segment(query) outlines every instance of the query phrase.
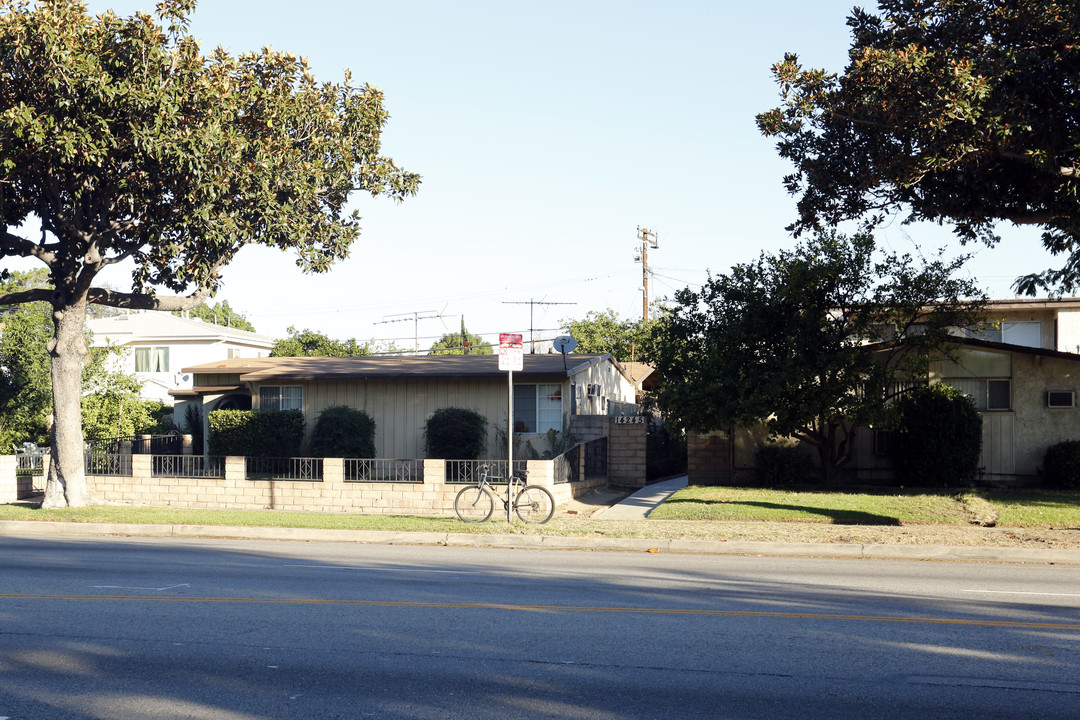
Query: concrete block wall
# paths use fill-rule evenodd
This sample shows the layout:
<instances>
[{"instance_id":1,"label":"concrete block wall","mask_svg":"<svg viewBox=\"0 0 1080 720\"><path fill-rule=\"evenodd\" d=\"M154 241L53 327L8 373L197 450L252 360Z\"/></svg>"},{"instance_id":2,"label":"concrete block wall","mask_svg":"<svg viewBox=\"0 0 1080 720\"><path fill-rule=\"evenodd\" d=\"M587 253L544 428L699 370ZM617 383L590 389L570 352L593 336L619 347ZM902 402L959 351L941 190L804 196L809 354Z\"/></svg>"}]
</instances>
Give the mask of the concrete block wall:
<instances>
[{"instance_id":1,"label":"concrete block wall","mask_svg":"<svg viewBox=\"0 0 1080 720\"><path fill-rule=\"evenodd\" d=\"M17 501L21 496L19 491L18 480L16 472L16 458L12 455L4 455L0 457L0 503L9 503Z\"/></svg>"},{"instance_id":2,"label":"concrete block wall","mask_svg":"<svg viewBox=\"0 0 1080 720\"><path fill-rule=\"evenodd\" d=\"M646 426L643 418L629 418L607 417L608 452L607 481L613 485L631 487L643 487L647 484L646 473ZM626 422L631 419L640 422Z\"/></svg>"}]
</instances>

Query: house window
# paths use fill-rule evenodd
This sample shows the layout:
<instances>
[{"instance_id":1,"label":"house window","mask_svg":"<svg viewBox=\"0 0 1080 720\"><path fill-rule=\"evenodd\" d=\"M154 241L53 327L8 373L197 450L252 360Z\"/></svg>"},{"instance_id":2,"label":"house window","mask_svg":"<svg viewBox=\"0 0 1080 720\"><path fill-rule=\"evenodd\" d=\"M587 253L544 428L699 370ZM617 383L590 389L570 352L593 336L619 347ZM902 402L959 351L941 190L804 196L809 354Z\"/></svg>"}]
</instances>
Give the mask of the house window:
<instances>
[{"instance_id":1,"label":"house window","mask_svg":"<svg viewBox=\"0 0 1080 720\"><path fill-rule=\"evenodd\" d=\"M557 384L539 384L535 385L514 385L514 431L522 433L546 433L550 428L559 431L562 427L562 386Z\"/></svg>"},{"instance_id":2,"label":"house window","mask_svg":"<svg viewBox=\"0 0 1080 720\"><path fill-rule=\"evenodd\" d=\"M942 381L957 388L972 398L978 410L991 411L1006 411L1011 409L1011 358L1010 354L970 349L962 349L955 360L944 360L942 368Z\"/></svg>"},{"instance_id":3,"label":"house window","mask_svg":"<svg viewBox=\"0 0 1080 720\"><path fill-rule=\"evenodd\" d=\"M1037 321L1029 321L1007 322L1003 321L998 325L988 325L965 332L966 336L990 341L1029 347L1042 347L1041 334L1042 324Z\"/></svg>"},{"instance_id":4,"label":"house window","mask_svg":"<svg viewBox=\"0 0 1080 720\"><path fill-rule=\"evenodd\" d=\"M135 372L169 372L169 347L141 347L135 349Z\"/></svg>"},{"instance_id":5,"label":"house window","mask_svg":"<svg viewBox=\"0 0 1080 720\"><path fill-rule=\"evenodd\" d=\"M259 390L259 409L263 411L275 411L297 409L302 411L303 401L303 386L262 386Z\"/></svg>"}]
</instances>

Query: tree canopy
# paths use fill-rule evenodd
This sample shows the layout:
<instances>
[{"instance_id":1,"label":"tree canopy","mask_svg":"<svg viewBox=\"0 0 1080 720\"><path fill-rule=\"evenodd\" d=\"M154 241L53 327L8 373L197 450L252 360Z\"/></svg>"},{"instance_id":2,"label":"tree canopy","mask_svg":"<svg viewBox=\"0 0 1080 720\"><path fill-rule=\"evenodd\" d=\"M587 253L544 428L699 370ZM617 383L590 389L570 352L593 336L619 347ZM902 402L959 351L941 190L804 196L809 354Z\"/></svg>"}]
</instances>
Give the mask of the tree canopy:
<instances>
[{"instance_id":1,"label":"tree canopy","mask_svg":"<svg viewBox=\"0 0 1080 720\"><path fill-rule=\"evenodd\" d=\"M232 309L227 301L222 301L213 305L206 303L199 305L187 312L189 317L201 319L206 322L221 326L229 327L250 332L256 332L255 328L245 315ZM180 310L175 312L180 315Z\"/></svg>"},{"instance_id":2,"label":"tree canopy","mask_svg":"<svg viewBox=\"0 0 1080 720\"><path fill-rule=\"evenodd\" d=\"M602 312L589 311L583 319L563 319L562 324L577 342L575 353L610 353L620 362L642 360L650 344L652 328L663 315L665 309L659 306L653 306L656 310L651 320L646 321L622 318L616 311L610 308Z\"/></svg>"},{"instance_id":3,"label":"tree canopy","mask_svg":"<svg viewBox=\"0 0 1080 720\"><path fill-rule=\"evenodd\" d=\"M886 418L888 400L906 387L902 381L926 380L929 358L948 345L950 327L973 325L980 319L983 297L971 281L953 278L964 259L917 261L911 257L877 252L871 235L820 234L788 251L762 256L754 262L737 265L726 275L711 276L701 290L679 290L669 315L658 324L650 357L665 381L652 397L670 421L683 428L701 432L763 424L772 436L793 436L816 447L826 481L850 459L857 430Z\"/></svg>"},{"instance_id":4,"label":"tree canopy","mask_svg":"<svg viewBox=\"0 0 1080 720\"><path fill-rule=\"evenodd\" d=\"M299 330L291 326L287 330L288 336L276 341L271 351L271 357L355 357L372 355L383 351L372 342L358 343L354 337L344 340L336 340L322 333L308 329Z\"/></svg>"},{"instance_id":5,"label":"tree canopy","mask_svg":"<svg viewBox=\"0 0 1080 720\"><path fill-rule=\"evenodd\" d=\"M855 7L848 20L853 36L848 65L842 75L803 67L794 53L772 67L783 105L757 116L763 134L777 138L779 155L793 162L795 170L784 179L788 190L798 197L798 217L790 229L819 231L845 220L860 219L870 227L898 211L909 212L908 221L950 222L961 239L996 243L995 226L1002 221L1041 227L1043 244L1050 252L1064 256L1061 267L1019 277L1015 288L1030 295L1041 289L1071 292L1080 287L1080 35L1080 15L1073 0L880 0L877 15Z\"/></svg>"},{"instance_id":6,"label":"tree canopy","mask_svg":"<svg viewBox=\"0 0 1080 720\"><path fill-rule=\"evenodd\" d=\"M462 331L446 333L432 345L429 352L433 355L464 355L468 343L468 354L481 355L489 355L494 353L491 343L485 343L481 336L470 334L462 325Z\"/></svg>"},{"instance_id":7,"label":"tree canopy","mask_svg":"<svg viewBox=\"0 0 1080 720\"><path fill-rule=\"evenodd\" d=\"M0 255L33 258L47 266L50 286L0 294L0 305L39 301L50 303L55 331L49 345L56 421L45 506L86 504L78 375L87 347L81 331L89 302L137 309L180 310L195 307L218 288L225 267L245 245L256 243L294 252L302 271L323 271L345 256L359 233L359 216L347 203L355 191L402 200L416 191L420 179L380 153L380 135L388 117L378 88L353 84L348 73L342 83L317 83L305 58L268 48L235 56L219 46L204 55L186 28L195 0L160 0L155 14L89 16L79 0L51 0L34 4L19 0L0 0ZM126 260L134 263L130 292L94 285L101 270ZM27 231L33 220L40 221L40 235Z\"/></svg>"}]
</instances>

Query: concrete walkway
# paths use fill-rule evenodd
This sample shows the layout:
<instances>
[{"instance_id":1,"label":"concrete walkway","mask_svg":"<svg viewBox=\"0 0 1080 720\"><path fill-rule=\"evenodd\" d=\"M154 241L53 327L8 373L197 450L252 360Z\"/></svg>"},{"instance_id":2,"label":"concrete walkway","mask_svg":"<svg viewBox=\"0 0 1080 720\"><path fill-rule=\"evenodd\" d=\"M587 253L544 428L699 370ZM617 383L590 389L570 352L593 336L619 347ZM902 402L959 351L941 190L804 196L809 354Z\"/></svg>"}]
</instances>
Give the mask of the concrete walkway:
<instances>
[{"instance_id":1,"label":"concrete walkway","mask_svg":"<svg viewBox=\"0 0 1080 720\"><path fill-rule=\"evenodd\" d=\"M688 477L684 475L672 479L651 484L635 492L617 503L599 511L592 515L593 519L616 520L641 520L646 518L651 511L679 489L686 487L688 483Z\"/></svg>"}]
</instances>

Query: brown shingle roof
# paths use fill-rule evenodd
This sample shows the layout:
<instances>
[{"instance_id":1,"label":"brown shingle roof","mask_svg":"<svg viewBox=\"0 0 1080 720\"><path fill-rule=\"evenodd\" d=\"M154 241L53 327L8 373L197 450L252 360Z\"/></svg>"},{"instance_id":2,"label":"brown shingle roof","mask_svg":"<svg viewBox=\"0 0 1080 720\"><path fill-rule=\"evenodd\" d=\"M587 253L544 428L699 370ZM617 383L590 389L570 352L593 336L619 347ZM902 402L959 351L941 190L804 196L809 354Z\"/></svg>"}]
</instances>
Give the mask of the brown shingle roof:
<instances>
[{"instance_id":1,"label":"brown shingle roof","mask_svg":"<svg viewBox=\"0 0 1080 720\"><path fill-rule=\"evenodd\" d=\"M505 377L506 372L498 369L498 355L426 355L422 356L377 356L342 358L307 357L257 358L237 358L183 368L182 372L196 374L239 374L241 382L262 382L276 380L297 381L323 379L336 379L433 377L448 378L490 378ZM567 354L565 370L563 356L558 354L525 354L523 358L523 370L514 373L516 379L545 379L564 378L587 365L603 361L607 354Z\"/></svg>"}]
</instances>

